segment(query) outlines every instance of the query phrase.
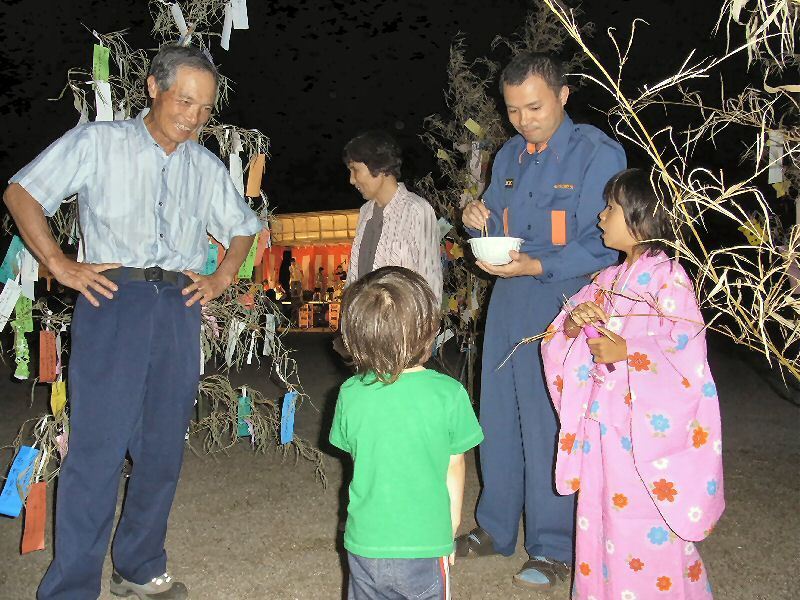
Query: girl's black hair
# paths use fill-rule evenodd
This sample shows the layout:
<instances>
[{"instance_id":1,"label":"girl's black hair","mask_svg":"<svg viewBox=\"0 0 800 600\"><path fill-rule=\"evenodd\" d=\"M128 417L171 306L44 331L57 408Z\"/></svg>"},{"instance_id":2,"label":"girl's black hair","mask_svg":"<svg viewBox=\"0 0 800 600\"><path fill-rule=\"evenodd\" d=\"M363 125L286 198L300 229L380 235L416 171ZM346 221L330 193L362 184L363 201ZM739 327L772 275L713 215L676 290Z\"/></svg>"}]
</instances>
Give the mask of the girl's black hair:
<instances>
[{"instance_id":1,"label":"girl's black hair","mask_svg":"<svg viewBox=\"0 0 800 600\"><path fill-rule=\"evenodd\" d=\"M620 172L610 179L604 188L603 196L606 201L613 201L621 206L627 225L637 240L642 240L638 245L645 253L654 254L660 251L669 253L672 247L663 240L673 241L675 237L671 216L672 200L668 194L660 198L653 186L649 173L643 169L631 168Z\"/></svg>"}]
</instances>

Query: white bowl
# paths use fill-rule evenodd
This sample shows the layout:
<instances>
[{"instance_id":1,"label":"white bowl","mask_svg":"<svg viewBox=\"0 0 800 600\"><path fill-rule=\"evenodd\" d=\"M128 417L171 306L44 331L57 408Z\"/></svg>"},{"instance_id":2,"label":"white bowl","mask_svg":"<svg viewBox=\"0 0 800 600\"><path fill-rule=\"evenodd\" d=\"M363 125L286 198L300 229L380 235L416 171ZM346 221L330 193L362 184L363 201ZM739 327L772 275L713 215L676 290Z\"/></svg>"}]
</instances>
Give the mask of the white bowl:
<instances>
[{"instance_id":1,"label":"white bowl","mask_svg":"<svg viewBox=\"0 0 800 600\"><path fill-rule=\"evenodd\" d=\"M513 237L477 237L469 240L470 245L473 253L478 260L497 266L511 263L510 250L519 251L519 250L524 239Z\"/></svg>"}]
</instances>

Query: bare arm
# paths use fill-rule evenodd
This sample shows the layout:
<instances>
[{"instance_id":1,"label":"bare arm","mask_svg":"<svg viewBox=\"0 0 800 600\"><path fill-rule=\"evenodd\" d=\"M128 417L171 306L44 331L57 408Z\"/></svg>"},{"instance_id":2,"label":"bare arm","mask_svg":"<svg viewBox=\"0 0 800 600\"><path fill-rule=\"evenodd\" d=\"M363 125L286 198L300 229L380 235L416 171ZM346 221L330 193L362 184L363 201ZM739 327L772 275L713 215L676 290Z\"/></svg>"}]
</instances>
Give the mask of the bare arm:
<instances>
[{"instance_id":1,"label":"bare arm","mask_svg":"<svg viewBox=\"0 0 800 600\"><path fill-rule=\"evenodd\" d=\"M210 301L222 294L233 282L252 245L254 236L233 236L223 259L214 274L206 276L190 271L185 271L186 275L192 279L193 283L183 289L182 294L186 296L193 294L186 302L186 306L190 306L199 300L201 305L205 305Z\"/></svg>"},{"instance_id":2,"label":"bare arm","mask_svg":"<svg viewBox=\"0 0 800 600\"><path fill-rule=\"evenodd\" d=\"M89 264L76 262L64 254L50 231L41 205L19 184L13 183L5 191L3 199L27 246L61 284L79 291L95 306L100 306L91 291L99 293L109 299L113 297L112 293L118 289L116 285L100 273L108 269L118 267L120 263Z\"/></svg>"},{"instance_id":3,"label":"bare arm","mask_svg":"<svg viewBox=\"0 0 800 600\"><path fill-rule=\"evenodd\" d=\"M451 455L447 475L447 487L450 499L451 515L451 520L454 537L460 525L462 509L465 475L465 461L463 453L456 455Z\"/></svg>"}]
</instances>

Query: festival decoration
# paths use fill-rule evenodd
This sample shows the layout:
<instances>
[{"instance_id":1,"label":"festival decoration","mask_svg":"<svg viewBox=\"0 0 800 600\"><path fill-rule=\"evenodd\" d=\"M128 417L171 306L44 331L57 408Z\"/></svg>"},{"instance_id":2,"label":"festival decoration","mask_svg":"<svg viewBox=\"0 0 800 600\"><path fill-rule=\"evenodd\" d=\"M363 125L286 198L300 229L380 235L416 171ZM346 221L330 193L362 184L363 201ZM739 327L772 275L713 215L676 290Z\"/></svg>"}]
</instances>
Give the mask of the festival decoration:
<instances>
[{"instance_id":1,"label":"festival decoration","mask_svg":"<svg viewBox=\"0 0 800 600\"><path fill-rule=\"evenodd\" d=\"M794 82L775 86L768 82L797 77L795 45L800 7L796 0L724 0L714 34L726 33L726 48L720 55L697 58L690 52L674 73L659 74L655 82L628 90L624 66L636 48L636 21L632 24L628 41L617 40L613 31L608 33L618 51L617 64L606 66L588 44L578 24L578 15L555 0L542 0L592 65L581 77L607 91L614 105L607 115L620 138L639 147L652 162L652 184L661 197L670 196L674 203L675 253L694 276L700 307L709 314L708 327L759 353L795 380L800 378L797 328L800 300L794 294L796 281L791 274L800 256L800 230L796 223L784 228L776 211L777 203L769 199L769 186L779 184L777 196L800 190L800 147L798 135L800 109L794 96L800 89ZM706 145L720 143L728 136L746 147L744 158L750 169L743 178L703 168L698 151ZM752 69L760 68L762 84L746 83L736 90L726 81L722 69L733 64ZM722 81L720 100L716 102L690 87L697 81L715 77ZM747 236L747 243L727 242L719 233L740 230ZM666 114L682 126L665 128L654 125ZM743 41L735 44L732 39L743 35Z\"/></svg>"},{"instance_id":2,"label":"festival decoration","mask_svg":"<svg viewBox=\"0 0 800 600\"><path fill-rule=\"evenodd\" d=\"M69 418L68 386L61 363L73 308L54 296L33 297L34 282L38 279L39 266L16 235L0 268L0 280L6 283L0 296L0 331L14 313L16 378L24 379L30 376L27 334L34 330L34 322L41 323L38 381L51 383L51 413L23 423L12 446L17 451L0 499L0 513L18 516L30 485L34 491L28 496L23 552L43 548L44 502L40 502L46 483L58 475L58 464L68 452ZM258 212L265 229L257 236L234 284L222 296L202 307L202 362L223 355L226 370L264 359L268 372L296 402L305 399L296 364L282 339L289 323L263 291L260 280L249 282L269 243L268 202L260 187L270 141L259 131L226 124L213 117L200 133L199 143L214 142L239 189ZM198 419L190 424L187 440L193 450L197 438L204 453L223 451L242 438L248 440L255 452L264 453L271 447L286 455L292 451L315 464L317 476L325 483L321 454L305 441L292 435L285 440L278 403L252 388L240 394L234 390L225 374L217 373L202 378L198 390ZM144 50L130 48L122 31L102 35L93 31L92 69L72 68L63 92L71 91L81 124L93 114L95 120L120 120L137 115L147 104L143 83L148 71L148 59ZM185 0L181 3L151 0L150 10L154 20L153 34L158 43L195 44L205 51L211 61L212 40L220 36L216 29L223 20L222 46L226 49L231 29L248 29L246 0ZM58 243L82 257L75 198L66 201L49 222ZM213 273L224 256L224 249L212 239L204 274ZM217 110L226 103L229 91L228 79L221 75ZM246 191L241 153L248 157ZM14 225L7 219L4 226L11 232ZM255 351L263 344L263 353Z\"/></svg>"},{"instance_id":3,"label":"festival decoration","mask_svg":"<svg viewBox=\"0 0 800 600\"><path fill-rule=\"evenodd\" d=\"M495 39L513 52L526 49L560 53L569 37L581 48L567 72L580 74L581 83L602 87L614 104L607 114L618 137L643 149L653 165L653 188L674 198L675 252L695 277L700 306L709 314L708 327L764 355L795 379L800 378L797 323L800 305L797 295L800 251L800 197L800 146L797 133L800 110L794 96L800 89L789 74L797 76L795 51L800 5L794 0L724 0L714 33L726 32L727 48L722 55L696 59L693 54L681 61L677 72L659 76L657 82L638 87L628 94L624 68L635 48L636 21L632 24L630 40L617 40L614 30L608 32L618 52L617 65L604 65L587 43L594 27L580 24L580 12L556 0L538 0L521 35L511 40ZM455 223L460 206L480 195L481 184L475 146L491 152L505 139L500 120L486 94L497 68L487 57L466 63L463 38L459 36L451 47L450 86L446 98L452 114L446 119L438 116L428 118L425 139L439 159L440 171L449 188L437 189L431 176L420 185L440 215ZM485 282L465 262L455 260L449 242L445 242L447 321L461 339L473 341L480 331L471 311L458 299L472 296L480 308L487 298ZM735 180L702 167L694 155L699 147L735 133L746 131L746 161L754 167L748 176ZM692 82L721 74L721 66L737 60L762 68L763 85L746 85L738 91L724 85L717 105L690 87ZM770 185L778 198L795 195L795 225L785 226L766 196ZM740 230L747 242L726 243L717 233ZM679 112L680 127L662 127L663 116ZM738 27L745 40L737 46L731 42ZM458 230L446 236L454 242L462 241ZM550 333L544 332L521 342L537 341ZM790 82L779 86L768 82L788 78ZM686 120L686 109L693 109L695 117Z\"/></svg>"}]
</instances>

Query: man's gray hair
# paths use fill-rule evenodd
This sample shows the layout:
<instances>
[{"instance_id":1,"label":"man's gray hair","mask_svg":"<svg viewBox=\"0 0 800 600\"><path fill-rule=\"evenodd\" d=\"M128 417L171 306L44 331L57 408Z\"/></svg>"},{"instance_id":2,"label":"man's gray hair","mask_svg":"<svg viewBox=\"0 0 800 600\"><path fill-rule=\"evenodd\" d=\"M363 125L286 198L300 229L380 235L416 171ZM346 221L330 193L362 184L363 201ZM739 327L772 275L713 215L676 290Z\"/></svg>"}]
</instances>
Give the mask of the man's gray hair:
<instances>
[{"instance_id":1,"label":"man's gray hair","mask_svg":"<svg viewBox=\"0 0 800 600\"><path fill-rule=\"evenodd\" d=\"M198 47L188 46L181 46L169 44L161 47L151 63L149 72L155 79L159 89L163 91L169 89L174 82L178 68L182 66L206 71L214 76L216 86L219 87L219 74L215 66L206 52Z\"/></svg>"}]
</instances>

